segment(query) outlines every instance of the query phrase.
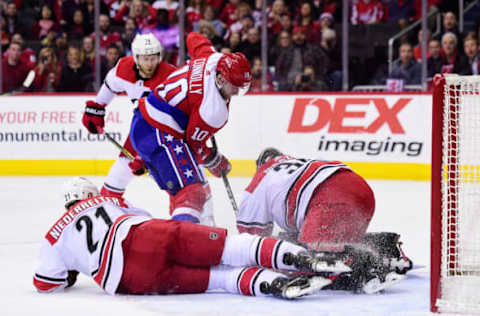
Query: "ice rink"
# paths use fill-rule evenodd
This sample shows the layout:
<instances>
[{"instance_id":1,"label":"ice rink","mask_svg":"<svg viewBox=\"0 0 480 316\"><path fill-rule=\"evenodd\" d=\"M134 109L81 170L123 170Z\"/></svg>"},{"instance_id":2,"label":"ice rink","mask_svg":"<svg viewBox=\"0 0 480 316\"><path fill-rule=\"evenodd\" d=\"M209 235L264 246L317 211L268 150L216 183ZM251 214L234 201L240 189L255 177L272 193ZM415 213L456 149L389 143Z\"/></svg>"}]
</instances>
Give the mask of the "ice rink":
<instances>
[{"instance_id":1,"label":"ice rink","mask_svg":"<svg viewBox=\"0 0 480 316\"><path fill-rule=\"evenodd\" d=\"M81 275L75 286L62 293L54 294L38 294L31 283L41 239L64 209L60 189L66 177L0 177L1 220L0 227L0 316L19 315L25 316L56 315L80 316L93 315L137 316L148 315L240 315L244 316L259 315L283 315L287 316L312 315L429 315L429 279L430 183L405 181L368 181L376 194L376 212L368 231L392 231L400 233L405 252L417 266L425 266L409 273L406 280L380 294L370 295L357 295L347 292L322 291L315 295L294 301L283 301L278 299L247 297L216 292L193 295L149 296L109 296L88 277ZM168 218L168 196L159 190L149 177L134 179L128 188L125 197L135 205L144 208L157 217ZM236 233L233 212L221 179L209 178L213 191L217 226L229 228L231 235ZM241 191L249 181L245 178L230 178L238 203ZM90 177L96 184L101 185L104 177Z\"/></svg>"}]
</instances>

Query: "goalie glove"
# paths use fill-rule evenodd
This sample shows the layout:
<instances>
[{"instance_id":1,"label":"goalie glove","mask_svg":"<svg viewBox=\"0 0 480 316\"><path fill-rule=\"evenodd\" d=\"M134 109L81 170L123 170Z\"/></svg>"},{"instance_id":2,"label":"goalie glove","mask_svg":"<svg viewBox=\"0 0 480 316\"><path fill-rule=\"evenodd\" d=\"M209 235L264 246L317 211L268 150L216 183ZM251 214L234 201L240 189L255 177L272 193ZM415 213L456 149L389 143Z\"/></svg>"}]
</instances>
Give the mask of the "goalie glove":
<instances>
[{"instance_id":1,"label":"goalie glove","mask_svg":"<svg viewBox=\"0 0 480 316\"><path fill-rule=\"evenodd\" d=\"M134 160L130 161L128 164L133 174L137 176L140 176L146 173L146 167L143 161L140 156L135 156Z\"/></svg>"},{"instance_id":2,"label":"goalie glove","mask_svg":"<svg viewBox=\"0 0 480 316\"><path fill-rule=\"evenodd\" d=\"M85 111L82 118L82 122L89 132L95 134L101 133L105 124L104 118L105 114L105 105L102 105L90 100L86 102L86 106Z\"/></svg>"},{"instance_id":3,"label":"goalie glove","mask_svg":"<svg viewBox=\"0 0 480 316\"><path fill-rule=\"evenodd\" d=\"M223 155L217 151L213 149L210 156L203 165L216 177L221 177L223 174L226 175L230 172L231 168L231 165L227 158Z\"/></svg>"}]
</instances>

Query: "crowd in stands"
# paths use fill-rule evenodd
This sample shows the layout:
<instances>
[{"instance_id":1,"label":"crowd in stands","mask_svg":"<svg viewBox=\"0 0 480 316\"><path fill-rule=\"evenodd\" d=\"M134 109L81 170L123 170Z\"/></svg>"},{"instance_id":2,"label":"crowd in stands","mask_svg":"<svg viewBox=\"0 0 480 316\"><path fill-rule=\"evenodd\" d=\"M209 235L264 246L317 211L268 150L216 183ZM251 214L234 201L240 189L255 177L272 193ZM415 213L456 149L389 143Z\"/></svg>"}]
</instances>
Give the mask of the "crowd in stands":
<instances>
[{"instance_id":1,"label":"crowd in stands","mask_svg":"<svg viewBox=\"0 0 480 316\"><path fill-rule=\"evenodd\" d=\"M179 65L179 31L178 0L100 0L100 51L95 52L94 13L94 0L0 0L1 11L2 92L9 92L23 90L39 92L75 92L94 91L96 53L101 57L100 73L101 81L121 56L131 55L130 44L136 34L153 33L164 46L164 60ZM268 58L267 91L337 91L342 89L342 55L341 40L342 0L267 0ZM253 81L251 91L262 91L261 26L262 0L186 0L185 5L185 32L202 32L220 52L243 52L252 64ZM479 27L467 34L461 33L457 27L458 1L442 0L428 0L428 10L442 12L442 29L440 34L425 33L428 43L428 77L437 73L479 74ZM421 0L352 0L348 9L350 25L359 27L390 24L395 26L396 32L421 18ZM419 43L423 35L419 32L413 36L403 38L398 46L398 58L389 74L386 58L375 56L374 67L365 71L368 75L358 82L351 75L350 86L357 84L385 84L389 80L399 80L406 84L421 84L421 50ZM25 80L30 70L35 72L33 81L25 86ZM359 71L353 66L350 71Z\"/></svg>"}]
</instances>

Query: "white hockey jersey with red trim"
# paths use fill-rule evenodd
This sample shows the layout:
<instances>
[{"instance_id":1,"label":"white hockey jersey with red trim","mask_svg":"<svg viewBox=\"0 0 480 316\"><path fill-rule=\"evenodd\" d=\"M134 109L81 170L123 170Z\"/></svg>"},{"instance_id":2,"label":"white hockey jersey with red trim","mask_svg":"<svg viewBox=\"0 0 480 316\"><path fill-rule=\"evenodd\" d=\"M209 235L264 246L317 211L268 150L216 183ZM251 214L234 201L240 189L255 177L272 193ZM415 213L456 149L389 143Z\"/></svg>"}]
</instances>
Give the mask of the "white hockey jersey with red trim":
<instances>
[{"instance_id":1,"label":"white hockey jersey with red trim","mask_svg":"<svg viewBox=\"0 0 480 316\"><path fill-rule=\"evenodd\" d=\"M243 193L237 218L237 227L239 231L266 236L272 233L274 222L283 230L290 232L298 232L302 227L308 205L315 188L338 170L343 168L350 169L340 161L330 161L299 159L286 155L282 155L270 160L261 166Z\"/></svg>"},{"instance_id":2,"label":"white hockey jersey with red trim","mask_svg":"<svg viewBox=\"0 0 480 316\"><path fill-rule=\"evenodd\" d=\"M185 139L192 148L200 163L211 154L205 143L209 138L227 123L229 111L229 100L224 99L216 86L216 67L223 54L216 52L209 40L199 33L191 32L188 36L186 42L189 54L193 58L183 67L172 73L164 83L153 91L148 97L139 100L139 108L146 121L155 128L168 133L180 139Z\"/></svg>"},{"instance_id":3,"label":"white hockey jersey with red trim","mask_svg":"<svg viewBox=\"0 0 480 316\"><path fill-rule=\"evenodd\" d=\"M165 62L160 62L153 76L148 79L141 78L136 67L134 59L132 56L120 58L116 65L108 72L102 85L97 95L96 100L98 104L108 105L117 94L122 93L126 93L130 100L133 102L148 94L152 90L163 82L172 72L176 70L176 67Z\"/></svg>"},{"instance_id":4,"label":"white hockey jersey with red trim","mask_svg":"<svg viewBox=\"0 0 480 316\"><path fill-rule=\"evenodd\" d=\"M123 260L122 241L126 238L131 226L151 219L151 215L146 211L133 207L127 202L121 198L102 196L96 196L77 203L62 215L46 234L40 250L38 267L35 272L33 282L39 292L50 292L63 289L68 285L67 281L68 271L72 270L77 271L91 277L109 294L114 294L120 281L123 268Z\"/></svg>"}]
</instances>

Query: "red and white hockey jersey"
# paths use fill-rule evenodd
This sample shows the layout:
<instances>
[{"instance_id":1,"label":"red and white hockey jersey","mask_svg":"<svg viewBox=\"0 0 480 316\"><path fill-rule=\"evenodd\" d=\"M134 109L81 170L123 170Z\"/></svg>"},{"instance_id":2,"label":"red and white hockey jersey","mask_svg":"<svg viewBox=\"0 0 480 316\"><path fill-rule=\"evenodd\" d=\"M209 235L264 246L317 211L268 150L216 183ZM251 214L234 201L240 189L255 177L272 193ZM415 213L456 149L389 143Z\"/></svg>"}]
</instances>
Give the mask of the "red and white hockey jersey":
<instances>
[{"instance_id":1,"label":"red and white hockey jersey","mask_svg":"<svg viewBox=\"0 0 480 316\"><path fill-rule=\"evenodd\" d=\"M185 139L192 148L200 164L211 153L205 144L209 138L227 123L229 111L229 101L224 99L216 86L216 69L218 61L224 55L215 51L211 42L199 33L192 32L188 36L186 42L189 54L193 58L183 67L172 73L164 83L153 91L148 97L139 100L139 108L145 120L155 128L170 134L179 139Z\"/></svg>"},{"instance_id":2,"label":"red and white hockey jersey","mask_svg":"<svg viewBox=\"0 0 480 316\"><path fill-rule=\"evenodd\" d=\"M240 233L244 232L261 235L271 235L274 223L287 232L297 232L301 230L309 202L316 187L341 168L349 169L346 165L338 161L330 161L299 159L286 155L282 155L268 161L260 167L243 193L237 218L237 227Z\"/></svg>"},{"instance_id":3,"label":"red and white hockey jersey","mask_svg":"<svg viewBox=\"0 0 480 316\"><path fill-rule=\"evenodd\" d=\"M126 237L132 225L136 225L151 219L151 215L146 211L133 207L127 202L121 198L102 196L98 196L78 202L74 205L60 217L47 233L40 250L39 263L34 275L33 282L39 292L50 292L63 289L68 285L67 281L68 271L77 271L91 277L109 294L114 294L120 281L123 268L123 259L122 242Z\"/></svg>"},{"instance_id":4,"label":"red and white hockey jersey","mask_svg":"<svg viewBox=\"0 0 480 316\"><path fill-rule=\"evenodd\" d=\"M141 78L132 56L123 57L118 61L117 65L108 72L102 85L97 95L96 100L98 104L108 105L112 100L116 94L125 92L132 102L133 102L148 94L148 92L152 90L163 82L172 72L176 70L176 67L165 62L160 62L153 76L148 79Z\"/></svg>"},{"instance_id":5,"label":"red and white hockey jersey","mask_svg":"<svg viewBox=\"0 0 480 316\"><path fill-rule=\"evenodd\" d=\"M366 4L363 0L357 0L352 7L351 19L351 23L355 25L358 24L368 24L377 23L383 20L384 16L384 10L381 1L377 0L373 0Z\"/></svg>"}]
</instances>

